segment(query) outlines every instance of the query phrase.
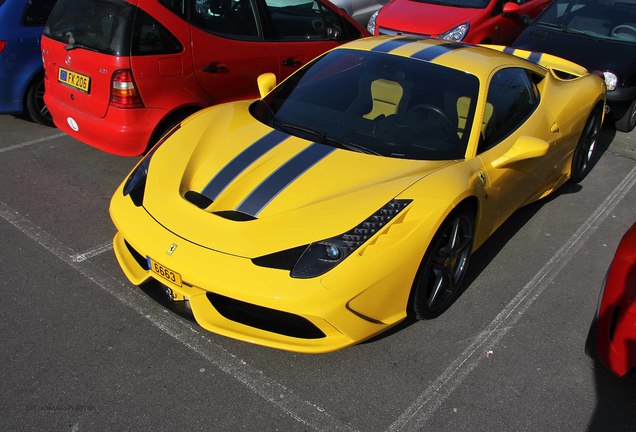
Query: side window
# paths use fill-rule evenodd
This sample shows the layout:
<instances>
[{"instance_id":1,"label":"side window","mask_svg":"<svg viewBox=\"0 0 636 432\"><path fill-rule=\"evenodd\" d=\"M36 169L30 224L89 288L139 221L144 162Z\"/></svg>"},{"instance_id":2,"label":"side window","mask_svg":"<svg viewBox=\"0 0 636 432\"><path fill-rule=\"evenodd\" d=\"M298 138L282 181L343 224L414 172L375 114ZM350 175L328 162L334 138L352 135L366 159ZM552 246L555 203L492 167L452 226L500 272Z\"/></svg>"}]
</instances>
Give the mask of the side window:
<instances>
[{"instance_id":1,"label":"side window","mask_svg":"<svg viewBox=\"0 0 636 432\"><path fill-rule=\"evenodd\" d=\"M212 33L223 35L238 39L253 39L259 37L261 33L256 14L254 0L195 0L195 5L192 14L191 20L194 25Z\"/></svg>"},{"instance_id":2,"label":"side window","mask_svg":"<svg viewBox=\"0 0 636 432\"><path fill-rule=\"evenodd\" d=\"M29 0L23 21L25 26L44 26L57 0Z\"/></svg>"},{"instance_id":3,"label":"side window","mask_svg":"<svg viewBox=\"0 0 636 432\"><path fill-rule=\"evenodd\" d=\"M342 18L337 14L327 7L321 5L326 28L327 30L327 35L329 39L342 40L348 40L360 38L362 35L359 30L355 28L352 24Z\"/></svg>"},{"instance_id":4,"label":"side window","mask_svg":"<svg viewBox=\"0 0 636 432\"><path fill-rule=\"evenodd\" d=\"M167 29L141 9L138 9L136 15L132 41L132 55L140 55L163 54L176 53L182 51L183 47L180 43Z\"/></svg>"},{"instance_id":5,"label":"side window","mask_svg":"<svg viewBox=\"0 0 636 432\"><path fill-rule=\"evenodd\" d=\"M294 0L290 1L276 0L266 0L266 5L274 27L275 38L279 40L316 40L339 39L345 37L342 22L339 16L332 11L325 7L317 0Z\"/></svg>"},{"instance_id":6,"label":"side window","mask_svg":"<svg viewBox=\"0 0 636 432\"><path fill-rule=\"evenodd\" d=\"M173 12L178 15L185 18L186 16L186 5L185 0L158 0L161 4Z\"/></svg>"},{"instance_id":7,"label":"side window","mask_svg":"<svg viewBox=\"0 0 636 432\"><path fill-rule=\"evenodd\" d=\"M508 68L496 72L490 82L487 99L487 105L493 109L489 120L484 125L484 134L483 141L480 145L480 152L492 147L504 139L519 127L530 115L539 103L537 89L530 77L530 72L521 68Z\"/></svg>"}]
</instances>

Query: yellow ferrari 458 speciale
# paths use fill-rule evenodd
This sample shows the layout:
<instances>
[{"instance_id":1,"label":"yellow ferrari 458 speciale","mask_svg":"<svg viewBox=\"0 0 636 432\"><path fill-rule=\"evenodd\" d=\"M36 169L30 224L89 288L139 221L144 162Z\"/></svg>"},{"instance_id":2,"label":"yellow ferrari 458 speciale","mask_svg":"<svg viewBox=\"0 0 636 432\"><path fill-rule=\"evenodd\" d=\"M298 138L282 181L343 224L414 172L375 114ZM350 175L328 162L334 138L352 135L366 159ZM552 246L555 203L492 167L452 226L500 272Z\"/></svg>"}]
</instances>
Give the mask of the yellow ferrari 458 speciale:
<instances>
[{"instance_id":1,"label":"yellow ferrari 458 speciale","mask_svg":"<svg viewBox=\"0 0 636 432\"><path fill-rule=\"evenodd\" d=\"M110 212L118 231L114 239L115 254L128 279L137 286L151 280L159 281L174 301L186 302L199 325L212 332L253 343L300 352L326 352L352 345L382 332L411 315L417 319L434 318L450 306L458 292L471 255L515 210L550 193L569 179L579 182L588 173L595 158L605 102L604 80L571 62L553 56L495 46L478 46L409 37L375 37L349 43L320 56L277 86L271 73L258 77L261 99L224 104L199 111L169 132L140 162L112 197Z\"/></svg>"}]
</instances>

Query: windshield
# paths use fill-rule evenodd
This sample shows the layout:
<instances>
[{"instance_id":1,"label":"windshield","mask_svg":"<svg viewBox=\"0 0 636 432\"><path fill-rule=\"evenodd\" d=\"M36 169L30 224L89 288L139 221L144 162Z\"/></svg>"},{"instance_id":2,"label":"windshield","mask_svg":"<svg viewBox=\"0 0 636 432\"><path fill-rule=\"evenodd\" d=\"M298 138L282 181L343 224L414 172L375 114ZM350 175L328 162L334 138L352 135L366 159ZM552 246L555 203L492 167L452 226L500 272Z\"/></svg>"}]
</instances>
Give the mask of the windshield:
<instances>
[{"instance_id":1,"label":"windshield","mask_svg":"<svg viewBox=\"0 0 636 432\"><path fill-rule=\"evenodd\" d=\"M615 1L611 0L557 0L539 17L538 25L555 28L565 32L596 38L632 43L636 43L636 0Z\"/></svg>"},{"instance_id":2,"label":"windshield","mask_svg":"<svg viewBox=\"0 0 636 432\"><path fill-rule=\"evenodd\" d=\"M477 8L482 9L487 7L491 0L412 0L421 3L449 6L453 7L472 8Z\"/></svg>"},{"instance_id":3,"label":"windshield","mask_svg":"<svg viewBox=\"0 0 636 432\"><path fill-rule=\"evenodd\" d=\"M339 49L326 54L293 75L265 97L251 106L251 111L255 118L279 130L324 144L356 151L390 157L423 160L448 160L464 158L480 82L476 77L464 72L418 60L376 52ZM461 128L457 109L459 98L470 101L468 112L462 115Z\"/></svg>"},{"instance_id":4,"label":"windshield","mask_svg":"<svg viewBox=\"0 0 636 432\"><path fill-rule=\"evenodd\" d=\"M66 44L66 49L83 48L107 54L118 55L130 55L131 34L134 17L135 7L121 0L59 0L52 12L44 31L44 35L50 38Z\"/></svg>"}]
</instances>

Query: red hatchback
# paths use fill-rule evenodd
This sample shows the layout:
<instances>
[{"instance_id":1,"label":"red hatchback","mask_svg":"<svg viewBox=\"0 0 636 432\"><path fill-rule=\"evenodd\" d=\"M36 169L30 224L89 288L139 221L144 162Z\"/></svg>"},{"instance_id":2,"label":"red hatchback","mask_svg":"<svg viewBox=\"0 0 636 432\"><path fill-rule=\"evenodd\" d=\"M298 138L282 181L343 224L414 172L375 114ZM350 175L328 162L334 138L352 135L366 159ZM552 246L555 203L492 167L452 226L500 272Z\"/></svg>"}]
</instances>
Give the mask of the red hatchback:
<instances>
[{"instance_id":1,"label":"red hatchback","mask_svg":"<svg viewBox=\"0 0 636 432\"><path fill-rule=\"evenodd\" d=\"M511 44L532 19L548 6L551 0L520 0L511 2L507 0L393 0L371 17L368 28L371 33L391 35L401 34L433 37L476 44L483 43L506 45Z\"/></svg>"},{"instance_id":2,"label":"red hatchback","mask_svg":"<svg viewBox=\"0 0 636 432\"><path fill-rule=\"evenodd\" d=\"M175 124L200 108L223 102L258 96L257 78L261 73L274 72L280 81L299 67L323 52L349 40L368 35L362 27L326 0L59 0L48 21L42 40L42 50L45 68L45 101L58 128L81 141L106 151L121 155L139 155Z\"/></svg>"}]
</instances>

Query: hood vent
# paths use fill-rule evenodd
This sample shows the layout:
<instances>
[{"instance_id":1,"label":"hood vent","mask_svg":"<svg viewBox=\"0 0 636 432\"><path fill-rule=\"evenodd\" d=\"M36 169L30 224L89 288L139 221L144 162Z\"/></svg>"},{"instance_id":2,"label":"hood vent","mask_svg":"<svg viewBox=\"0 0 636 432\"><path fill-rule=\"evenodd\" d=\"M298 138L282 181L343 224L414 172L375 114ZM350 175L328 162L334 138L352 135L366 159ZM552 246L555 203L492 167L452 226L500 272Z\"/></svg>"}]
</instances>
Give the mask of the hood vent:
<instances>
[{"instance_id":1,"label":"hood vent","mask_svg":"<svg viewBox=\"0 0 636 432\"><path fill-rule=\"evenodd\" d=\"M189 202L193 204L199 208L204 210L208 208L213 202L210 198L198 192L194 191L189 191L185 193L184 198ZM241 222L255 220L255 217L238 211L232 210L228 210L226 211L222 211L212 212L216 215L224 218L229 220Z\"/></svg>"},{"instance_id":2,"label":"hood vent","mask_svg":"<svg viewBox=\"0 0 636 432\"><path fill-rule=\"evenodd\" d=\"M198 207L202 209L206 209L210 205L212 204L213 200L198 192L194 191L187 191L184 196L186 200Z\"/></svg>"},{"instance_id":3,"label":"hood vent","mask_svg":"<svg viewBox=\"0 0 636 432\"><path fill-rule=\"evenodd\" d=\"M227 211L222 211L214 212L214 214L229 220L241 222L255 220L255 217L244 213L232 210Z\"/></svg>"}]
</instances>

